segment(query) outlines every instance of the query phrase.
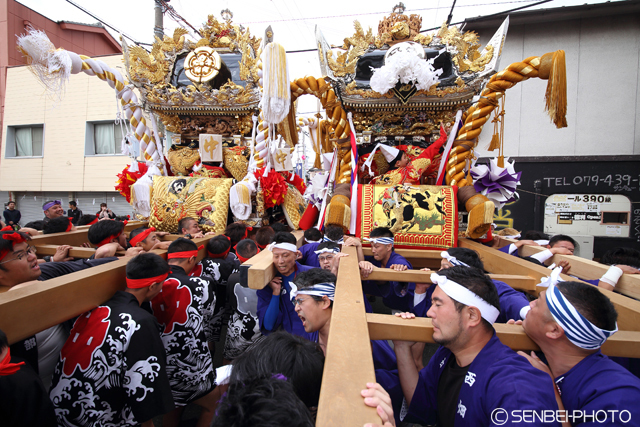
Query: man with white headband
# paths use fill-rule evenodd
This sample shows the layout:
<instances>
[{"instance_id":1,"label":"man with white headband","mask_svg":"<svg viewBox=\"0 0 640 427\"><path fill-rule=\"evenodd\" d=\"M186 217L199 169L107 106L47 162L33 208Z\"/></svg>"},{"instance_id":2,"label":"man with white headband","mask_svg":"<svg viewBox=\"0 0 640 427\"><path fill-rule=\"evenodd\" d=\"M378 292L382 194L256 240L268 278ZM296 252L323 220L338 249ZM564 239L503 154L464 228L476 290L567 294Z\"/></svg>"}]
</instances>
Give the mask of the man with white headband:
<instances>
[{"instance_id":1,"label":"man with white headband","mask_svg":"<svg viewBox=\"0 0 640 427\"><path fill-rule=\"evenodd\" d=\"M517 320L524 319L529 309L529 300L523 293L516 290L504 282L492 279L498 293L500 305L500 314L496 320L496 323L505 323L511 319ZM450 248L442 253L441 268L439 271L456 266L475 268L480 271L484 271L484 266L478 254L474 250L466 248ZM430 297L435 287L430 283L417 283L414 297L412 313L419 317L424 317L429 309L431 304Z\"/></svg>"},{"instance_id":2,"label":"man with white headband","mask_svg":"<svg viewBox=\"0 0 640 427\"><path fill-rule=\"evenodd\" d=\"M296 313L295 308L289 297L291 290L290 282L300 273L312 269L296 262L300 255L296 245L296 238L290 232L278 232L274 237L274 241L268 248L273 253L273 263L277 271L276 276L269 284L262 289L257 291L258 301L257 309L261 333L266 335L280 328L299 336L305 336L304 328Z\"/></svg>"},{"instance_id":3,"label":"man with white headband","mask_svg":"<svg viewBox=\"0 0 640 427\"><path fill-rule=\"evenodd\" d=\"M579 282L558 282L559 268L547 281L548 289L541 292L538 299L531 302L531 310L523 323L524 331L540 347L548 362L548 366L541 362L533 353L529 356L520 351L537 368L551 376L555 383L565 410L572 414L584 413L586 418L570 420L573 425L583 422L590 425L637 425L640 419L640 379L601 353L600 348L607 338L617 331L617 313L610 300L595 287ZM599 412L598 419L592 416ZM606 412L607 419L602 418Z\"/></svg>"},{"instance_id":4,"label":"man with white headband","mask_svg":"<svg viewBox=\"0 0 640 427\"><path fill-rule=\"evenodd\" d=\"M335 243L326 241L319 244L314 252L317 257L321 269L332 271L333 260L336 255L341 252L339 246Z\"/></svg>"},{"instance_id":5,"label":"man with white headband","mask_svg":"<svg viewBox=\"0 0 640 427\"><path fill-rule=\"evenodd\" d=\"M518 240L516 243L505 246L499 249L499 251L516 256L518 256L518 249L524 245L540 246L544 246L545 248L549 248L549 237L547 234L534 230L530 230L523 233L519 233L514 236L503 236Z\"/></svg>"},{"instance_id":6,"label":"man with white headband","mask_svg":"<svg viewBox=\"0 0 640 427\"><path fill-rule=\"evenodd\" d=\"M305 338L318 343L326 355L335 289L336 276L329 271L322 269L315 268L298 275L295 282L291 284L292 290L290 296L295 305L295 310L302 322L306 334ZM399 381L395 354L387 341L376 341L372 340L371 345L377 382L389 393L396 413L398 414L402 404L402 389Z\"/></svg>"},{"instance_id":7,"label":"man with white headband","mask_svg":"<svg viewBox=\"0 0 640 427\"><path fill-rule=\"evenodd\" d=\"M547 236L543 235L544 239L531 240L529 239L521 239L517 242L499 249L502 252L510 254L519 257L518 251L523 245L542 246L546 248L545 250L532 255L524 259L532 258L536 261L542 264L554 255L558 254L563 255L573 255L577 244L575 240L569 236L565 235L555 235L549 241ZM571 267L567 260L562 260L557 264L563 267L563 273L568 274ZM594 284L597 285L597 279ZM535 237L541 237L539 235Z\"/></svg>"},{"instance_id":8,"label":"man with white headband","mask_svg":"<svg viewBox=\"0 0 640 427\"><path fill-rule=\"evenodd\" d=\"M321 267L317 252L319 245L325 242L333 243L339 247L343 244L344 238L344 229L339 225L326 225L325 228L324 235L320 242L311 242L301 246L300 249L301 256L299 259L299 263L311 267Z\"/></svg>"},{"instance_id":9,"label":"man with white headband","mask_svg":"<svg viewBox=\"0 0 640 427\"><path fill-rule=\"evenodd\" d=\"M411 342L394 341L400 378L408 409L404 421L415 422L426 425L436 424L443 426L480 426L499 425L493 417L494 411L500 408L509 415L514 411L537 411L557 409L552 382L547 375L532 367L527 361L499 341L492 326L500 312L498 293L492 281L479 270L458 266L431 275L432 282L437 285L432 296L432 306L427 314L432 320L434 341L441 345L425 368L419 372L411 353ZM539 422L534 425L557 425L553 423ZM412 316L403 316L409 323Z\"/></svg>"},{"instance_id":10,"label":"man with white headband","mask_svg":"<svg viewBox=\"0 0 640 427\"><path fill-rule=\"evenodd\" d=\"M385 282L375 282L366 280L375 267L382 268L388 268L399 271L405 271L413 268L410 262L394 251L394 234L387 228L383 227L373 228L368 238L363 239L370 242L373 255L364 257L365 260L359 262L363 288L365 294L374 295L383 297L383 301L386 306L395 310L408 311L410 307L413 296L415 285L414 283L402 283L393 281ZM358 240L359 247L355 245L360 252L362 246Z\"/></svg>"}]
</instances>

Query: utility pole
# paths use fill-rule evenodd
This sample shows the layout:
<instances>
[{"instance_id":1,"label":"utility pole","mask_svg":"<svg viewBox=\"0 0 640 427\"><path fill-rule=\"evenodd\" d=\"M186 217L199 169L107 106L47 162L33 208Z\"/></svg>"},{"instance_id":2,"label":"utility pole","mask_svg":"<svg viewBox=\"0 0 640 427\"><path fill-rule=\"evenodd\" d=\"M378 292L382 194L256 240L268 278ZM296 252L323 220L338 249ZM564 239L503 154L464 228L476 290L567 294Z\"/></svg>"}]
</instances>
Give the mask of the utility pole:
<instances>
[{"instance_id":1,"label":"utility pole","mask_svg":"<svg viewBox=\"0 0 640 427\"><path fill-rule=\"evenodd\" d=\"M163 6L159 0L154 0L155 4L154 10L155 12L154 36L159 38L162 41L164 33L163 30ZM170 0L164 0L167 2Z\"/></svg>"},{"instance_id":2,"label":"utility pole","mask_svg":"<svg viewBox=\"0 0 640 427\"><path fill-rule=\"evenodd\" d=\"M164 33L163 28L163 19L164 7L160 0L154 0L155 5L154 9L155 15L154 36L161 40L163 40ZM164 152L168 149L170 142L166 135L166 130L162 121L158 116L157 124L158 138L162 139L159 141L162 145ZM169 0L165 0L165 3L171 1ZM150 119L155 120L155 116Z\"/></svg>"}]
</instances>

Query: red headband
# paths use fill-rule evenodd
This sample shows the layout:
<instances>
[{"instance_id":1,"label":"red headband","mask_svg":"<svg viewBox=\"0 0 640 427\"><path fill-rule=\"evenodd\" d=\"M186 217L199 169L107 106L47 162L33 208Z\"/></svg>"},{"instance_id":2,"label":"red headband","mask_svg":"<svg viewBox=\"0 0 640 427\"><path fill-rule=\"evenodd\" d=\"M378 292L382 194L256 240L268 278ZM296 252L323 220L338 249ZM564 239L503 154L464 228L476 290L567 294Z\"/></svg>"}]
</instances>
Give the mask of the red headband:
<instances>
[{"instance_id":1,"label":"red headband","mask_svg":"<svg viewBox=\"0 0 640 427\"><path fill-rule=\"evenodd\" d=\"M236 255L241 262L242 264L251 258L246 258L242 256L238 253L236 251ZM259 248L255 254L260 253L260 249Z\"/></svg>"},{"instance_id":2,"label":"red headband","mask_svg":"<svg viewBox=\"0 0 640 427\"><path fill-rule=\"evenodd\" d=\"M124 229L128 221L125 220L123 223L123 226L122 230L118 233L110 236L104 239L95 246L100 247L111 242L112 239L117 239L124 231Z\"/></svg>"},{"instance_id":3,"label":"red headband","mask_svg":"<svg viewBox=\"0 0 640 427\"><path fill-rule=\"evenodd\" d=\"M67 232L71 231L72 227L73 227L72 220L74 218L70 217L69 218L68 217L69 223L65 232Z\"/></svg>"},{"instance_id":4,"label":"red headband","mask_svg":"<svg viewBox=\"0 0 640 427\"><path fill-rule=\"evenodd\" d=\"M253 227L249 226L248 226L244 228L246 229L245 230L243 238L240 240L246 239L248 235L248 232L253 230Z\"/></svg>"},{"instance_id":5,"label":"red headband","mask_svg":"<svg viewBox=\"0 0 640 427\"><path fill-rule=\"evenodd\" d=\"M163 282L168 278L168 273L164 273L166 274L153 277L140 279L132 279L126 278L127 288L137 289L147 287L155 283Z\"/></svg>"},{"instance_id":6,"label":"red headband","mask_svg":"<svg viewBox=\"0 0 640 427\"><path fill-rule=\"evenodd\" d=\"M214 254L207 250L208 257L211 258L222 258L222 259L226 258L230 251L231 247L229 247L225 252L217 254Z\"/></svg>"},{"instance_id":7,"label":"red headband","mask_svg":"<svg viewBox=\"0 0 640 427\"><path fill-rule=\"evenodd\" d=\"M13 251L13 246L16 244L22 243L26 241L26 238L18 232L11 233L6 233L2 235L2 239L13 241L11 248L0 250L0 260L4 259L4 258L8 253Z\"/></svg>"},{"instance_id":8,"label":"red headband","mask_svg":"<svg viewBox=\"0 0 640 427\"><path fill-rule=\"evenodd\" d=\"M129 242L131 246L135 246L136 244L145 240L149 235L151 233L156 231L156 227L150 227L137 235L131 239L130 240Z\"/></svg>"},{"instance_id":9,"label":"red headband","mask_svg":"<svg viewBox=\"0 0 640 427\"><path fill-rule=\"evenodd\" d=\"M15 363L10 363L11 356L10 355L10 348L7 348L7 353L4 359L0 363L0 376L5 376L12 375L20 369L20 366L25 364L25 362Z\"/></svg>"},{"instance_id":10,"label":"red headband","mask_svg":"<svg viewBox=\"0 0 640 427\"><path fill-rule=\"evenodd\" d=\"M167 258L169 259L180 258L189 258L193 256L197 256L199 251L204 248L204 245L200 245L197 250L180 252L176 252L167 254Z\"/></svg>"}]
</instances>

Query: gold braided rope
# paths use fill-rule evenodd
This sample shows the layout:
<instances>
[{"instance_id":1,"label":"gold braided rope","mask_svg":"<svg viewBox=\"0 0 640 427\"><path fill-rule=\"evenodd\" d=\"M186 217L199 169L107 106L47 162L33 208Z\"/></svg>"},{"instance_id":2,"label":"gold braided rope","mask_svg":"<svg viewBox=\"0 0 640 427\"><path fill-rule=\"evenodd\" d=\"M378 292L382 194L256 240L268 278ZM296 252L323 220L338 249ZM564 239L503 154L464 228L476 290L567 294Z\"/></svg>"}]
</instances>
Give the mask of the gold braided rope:
<instances>
[{"instance_id":1,"label":"gold braided rope","mask_svg":"<svg viewBox=\"0 0 640 427\"><path fill-rule=\"evenodd\" d=\"M319 99L329 118L329 131L326 135L333 130L333 136L336 140L340 162L336 170L335 182L338 184L346 183L350 183L351 177L351 150L349 138L350 134L350 129L347 120L347 116L346 112L338 102L335 92L326 82L323 78L316 78L312 76L308 76L291 82L292 101L305 94L310 94L315 96ZM323 144L324 151L330 152L332 147L327 144Z\"/></svg>"},{"instance_id":2,"label":"gold braided rope","mask_svg":"<svg viewBox=\"0 0 640 427\"><path fill-rule=\"evenodd\" d=\"M464 124L459 130L446 166L446 184L461 187L473 184L470 178L465 176L464 168L467 159L471 157L473 149L477 144L477 140L485 124L503 96L505 91L518 83L531 78L539 77L539 70L543 57L529 57L520 62L513 63L502 71L492 76L482 93L480 100L470 107L463 116Z\"/></svg>"},{"instance_id":3,"label":"gold braided rope","mask_svg":"<svg viewBox=\"0 0 640 427\"><path fill-rule=\"evenodd\" d=\"M339 166L336 170L335 182L339 184L344 183L350 183L351 177L351 152L349 139L350 131L347 119L346 111L340 106L334 91L326 82L323 78L316 78L312 76L308 76L303 78L299 78L290 83L292 106L299 96L307 94L316 96L320 101L327 114L329 127L328 131L333 131L333 138L337 139L338 153L340 160ZM268 132L267 127L261 115L258 127L258 132ZM332 146L325 141L322 145L324 151L328 152L332 151ZM292 118L295 119L295 111L292 107L289 114L288 121ZM264 159L259 159L257 152L256 155L256 160L260 168ZM329 132L323 130L323 134L328 136ZM294 120L290 123L297 123ZM346 139L347 143L342 142Z\"/></svg>"},{"instance_id":4,"label":"gold braided rope","mask_svg":"<svg viewBox=\"0 0 640 427\"><path fill-rule=\"evenodd\" d=\"M136 139L145 143L145 145L153 144L155 147L155 139L146 132L147 128L146 120L142 114L139 122L135 117L135 111L141 108L133 104L131 100L126 101L120 94L125 87L124 83L116 79L116 77L112 72L105 70L101 73L95 72L86 60L93 60L89 57L84 55L79 55L82 60L82 70L86 73L89 71L99 78L104 81L112 81L119 95L120 102L124 109L130 109L132 114L130 120ZM142 136L137 133L138 123L143 123L142 124ZM144 155L146 160L152 160L152 156L147 153L145 148Z\"/></svg>"}]
</instances>

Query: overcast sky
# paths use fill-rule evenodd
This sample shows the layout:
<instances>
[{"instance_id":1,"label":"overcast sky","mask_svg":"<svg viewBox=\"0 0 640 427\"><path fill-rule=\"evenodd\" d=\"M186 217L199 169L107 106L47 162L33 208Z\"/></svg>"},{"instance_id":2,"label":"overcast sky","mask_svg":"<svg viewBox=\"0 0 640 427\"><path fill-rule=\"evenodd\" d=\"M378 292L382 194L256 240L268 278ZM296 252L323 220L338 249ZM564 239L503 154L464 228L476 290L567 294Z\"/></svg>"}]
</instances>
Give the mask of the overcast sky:
<instances>
[{"instance_id":1,"label":"overcast sky","mask_svg":"<svg viewBox=\"0 0 640 427\"><path fill-rule=\"evenodd\" d=\"M319 26L325 38L331 45L342 45L343 39L354 34L353 21L358 20L366 31L370 26L376 35L379 21L390 13L392 9L399 1L361 0L320 0L316 1L284 0L172 0L168 3L189 23L199 29L211 13L219 20L222 9L230 9L233 14L233 22L249 28L252 34L262 38L268 25L273 27L275 40L284 46L287 51L315 49L315 26ZM154 0L112 0L106 1L84 0L72 0L109 24L140 42L153 43ZM496 13L536 3L538 0L457 0L453 13L452 24L468 18ZM65 0L17 0L23 4L55 21L64 20L95 24L96 20ZM448 18L453 0L434 0L422 1L404 0L407 15L415 13L422 16L422 30L438 27ZM292 53L288 55L290 78L296 78L311 75L319 77L320 73L317 51L304 53ZM528 9L550 8L602 2L579 0L556 0ZM164 21L165 33L171 35L176 27L180 25L165 13ZM299 113L316 107L311 103L304 102L305 106L299 105ZM117 40L119 35L112 31Z\"/></svg>"}]
</instances>

